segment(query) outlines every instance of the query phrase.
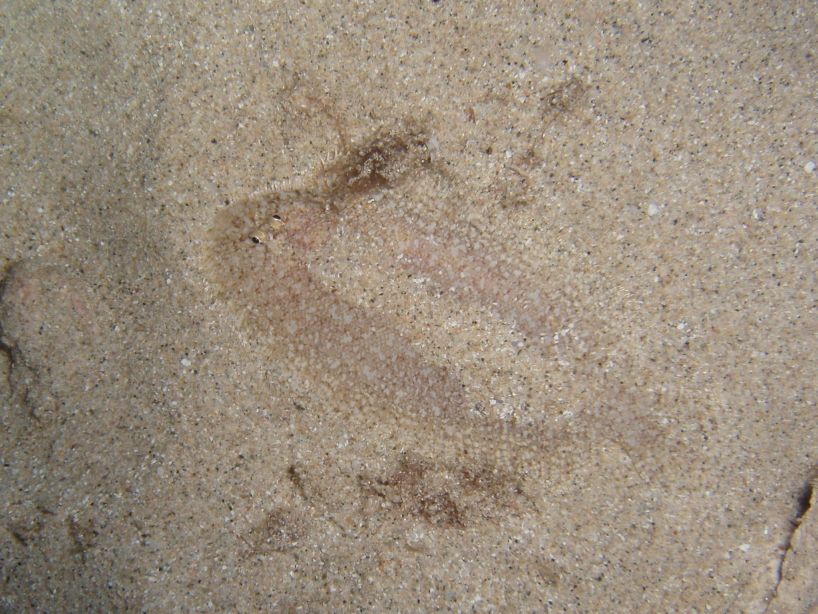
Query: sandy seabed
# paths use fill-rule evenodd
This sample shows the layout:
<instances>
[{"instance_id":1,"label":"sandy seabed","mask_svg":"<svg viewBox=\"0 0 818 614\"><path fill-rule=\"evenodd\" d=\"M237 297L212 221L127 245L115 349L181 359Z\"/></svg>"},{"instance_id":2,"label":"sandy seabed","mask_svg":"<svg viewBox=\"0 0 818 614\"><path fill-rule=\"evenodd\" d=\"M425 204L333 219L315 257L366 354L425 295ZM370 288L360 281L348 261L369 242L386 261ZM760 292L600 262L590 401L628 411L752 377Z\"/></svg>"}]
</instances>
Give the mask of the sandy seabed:
<instances>
[{"instance_id":1,"label":"sandy seabed","mask_svg":"<svg viewBox=\"0 0 818 614\"><path fill-rule=\"evenodd\" d=\"M817 6L806 1L729 6L441 2L247 3L243 6L137 2L7 3L0 9L0 198L0 382L2 611L647 611L810 612L818 609L818 524L813 486L818 466L818 279Z\"/></svg>"}]
</instances>

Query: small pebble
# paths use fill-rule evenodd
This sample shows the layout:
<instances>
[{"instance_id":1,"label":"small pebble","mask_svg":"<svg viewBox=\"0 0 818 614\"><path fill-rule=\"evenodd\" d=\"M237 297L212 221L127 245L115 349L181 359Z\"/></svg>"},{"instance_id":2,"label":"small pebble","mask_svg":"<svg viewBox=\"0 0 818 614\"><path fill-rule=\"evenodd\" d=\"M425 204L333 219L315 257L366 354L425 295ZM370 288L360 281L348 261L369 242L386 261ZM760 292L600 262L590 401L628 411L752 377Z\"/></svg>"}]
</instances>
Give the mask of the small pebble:
<instances>
[{"instance_id":1,"label":"small pebble","mask_svg":"<svg viewBox=\"0 0 818 614\"><path fill-rule=\"evenodd\" d=\"M656 215L660 212L660 209L658 205L654 203L649 203L647 211L648 215L652 217Z\"/></svg>"},{"instance_id":2,"label":"small pebble","mask_svg":"<svg viewBox=\"0 0 818 614\"><path fill-rule=\"evenodd\" d=\"M181 359L181 363L183 367L187 368L190 367L192 363L191 360L186 357L185 357Z\"/></svg>"},{"instance_id":3,"label":"small pebble","mask_svg":"<svg viewBox=\"0 0 818 614\"><path fill-rule=\"evenodd\" d=\"M816 162L814 161L808 161L804 166L804 170L808 173L813 173L816 169Z\"/></svg>"}]
</instances>

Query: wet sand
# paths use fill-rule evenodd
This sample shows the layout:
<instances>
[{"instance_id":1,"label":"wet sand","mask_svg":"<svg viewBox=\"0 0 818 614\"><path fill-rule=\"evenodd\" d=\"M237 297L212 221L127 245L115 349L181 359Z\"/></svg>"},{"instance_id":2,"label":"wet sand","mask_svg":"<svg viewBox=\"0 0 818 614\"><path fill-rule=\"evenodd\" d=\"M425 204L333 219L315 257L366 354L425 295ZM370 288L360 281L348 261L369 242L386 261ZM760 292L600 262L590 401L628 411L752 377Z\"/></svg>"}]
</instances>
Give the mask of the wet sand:
<instances>
[{"instance_id":1,"label":"wet sand","mask_svg":"<svg viewBox=\"0 0 818 614\"><path fill-rule=\"evenodd\" d=\"M3 610L250 611L810 611L818 602L815 555L816 395L818 143L815 132L817 11L808 3L705 9L596 6L523 8L443 2L410 5L261 4L232 10L101 3L77 7L9 5L2 11L2 162L0 344Z\"/></svg>"}]
</instances>

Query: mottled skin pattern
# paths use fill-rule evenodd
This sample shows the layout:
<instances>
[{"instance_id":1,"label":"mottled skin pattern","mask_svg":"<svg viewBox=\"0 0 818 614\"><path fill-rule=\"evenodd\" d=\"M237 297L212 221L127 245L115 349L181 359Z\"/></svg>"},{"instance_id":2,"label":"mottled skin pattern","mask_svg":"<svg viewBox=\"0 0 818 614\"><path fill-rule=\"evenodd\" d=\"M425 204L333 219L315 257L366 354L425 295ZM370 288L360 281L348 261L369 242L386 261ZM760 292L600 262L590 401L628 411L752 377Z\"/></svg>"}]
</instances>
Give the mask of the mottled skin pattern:
<instances>
[{"instance_id":1,"label":"mottled skin pattern","mask_svg":"<svg viewBox=\"0 0 818 614\"><path fill-rule=\"evenodd\" d=\"M518 398L513 406L496 404L485 392L473 394L461 378L461 368L416 346L389 314L350 301L311 270L312 261L324 253L342 225L376 248L380 263L422 283L422 288L432 297L446 296L457 304L492 310L523 342L537 344L548 341L560 325L553 311L556 300L530 300L538 293L536 283L524 293L519 280L527 274L486 249L476 249L463 239L440 227L431 232L408 217L379 208L362 211L349 205L395 186L431 165L424 133L411 123L390 133L378 133L366 143L323 165L307 188L278 190L235 202L217 212L208 240L206 266L217 293L239 313L245 328L253 338L271 338L275 358L330 384L334 395L344 393L353 403L363 402L357 397L373 395L377 404L393 406L402 416L445 416L466 428L514 433L513 438L542 442L547 439L549 406L539 392L535 408L524 398Z\"/></svg>"}]
</instances>

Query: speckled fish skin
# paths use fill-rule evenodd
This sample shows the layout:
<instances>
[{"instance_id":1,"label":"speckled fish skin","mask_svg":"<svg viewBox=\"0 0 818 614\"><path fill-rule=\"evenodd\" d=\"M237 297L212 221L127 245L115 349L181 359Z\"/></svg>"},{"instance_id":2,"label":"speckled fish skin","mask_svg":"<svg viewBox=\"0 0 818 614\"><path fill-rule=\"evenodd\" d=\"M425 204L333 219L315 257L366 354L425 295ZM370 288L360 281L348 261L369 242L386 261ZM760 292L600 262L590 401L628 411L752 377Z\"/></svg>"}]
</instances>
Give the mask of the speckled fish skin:
<instances>
[{"instance_id":1,"label":"speckled fish skin","mask_svg":"<svg viewBox=\"0 0 818 614\"><path fill-rule=\"evenodd\" d=\"M518 277L506 272L497 256L473 249L467 242L440 229L431 234L408 218L376 208L370 217L348 205L399 184L409 175L425 168L428 160L423 133L413 126L406 134L376 135L367 143L324 165L306 189L282 189L240 200L218 211L208 238L207 269L219 296L235 308L249 336L266 340L276 360L282 360L313 379L324 381L333 392L357 403L361 395L374 395L379 405L390 405L406 416L445 416L466 428L515 434L516 438L543 440L541 428L549 413L541 398L533 415L525 398L517 401L526 414L524 423L518 423L515 413L495 406L491 398L467 389L459 375L461 369L409 340L399 322L376 306L355 304L312 270L311 263L329 245L341 225L355 229L358 238L378 246L379 260L426 279L426 292L446 294L461 304L486 307L533 339L549 335L556 326L546 308L534 308L518 298Z\"/></svg>"}]
</instances>

